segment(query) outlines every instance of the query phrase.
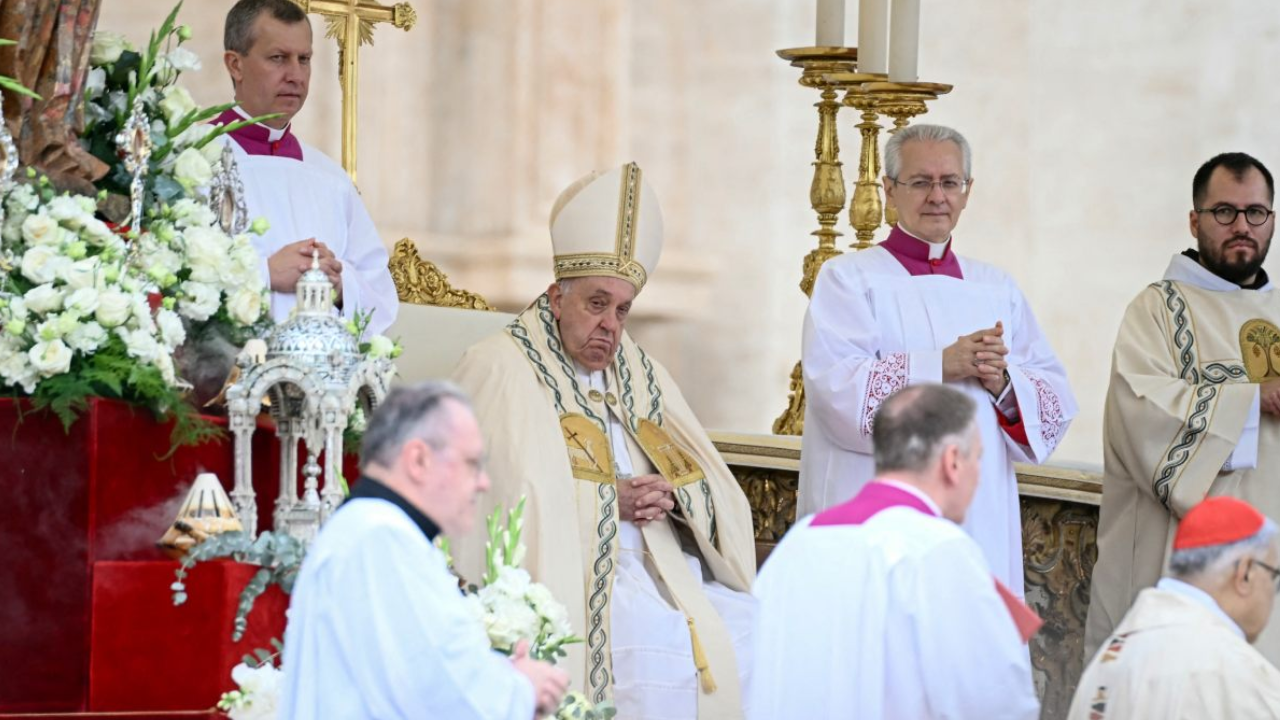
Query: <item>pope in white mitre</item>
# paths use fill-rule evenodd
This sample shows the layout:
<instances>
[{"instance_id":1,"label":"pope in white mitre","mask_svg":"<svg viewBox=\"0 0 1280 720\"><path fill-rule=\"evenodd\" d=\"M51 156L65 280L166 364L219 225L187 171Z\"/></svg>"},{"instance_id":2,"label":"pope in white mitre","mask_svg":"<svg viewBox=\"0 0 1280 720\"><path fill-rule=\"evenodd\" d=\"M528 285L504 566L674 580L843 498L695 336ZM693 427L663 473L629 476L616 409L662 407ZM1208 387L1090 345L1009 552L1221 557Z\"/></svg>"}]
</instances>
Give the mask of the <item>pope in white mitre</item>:
<instances>
[{"instance_id":1,"label":"pope in white mitre","mask_svg":"<svg viewBox=\"0 0 1280 720\"><path fill-rule=\"evenodd\" d=\"M753 537L747 500L665 369L623 331L632 304L658 261L664 233L659 205L636 164L585 176L560 195L550 215L556 281L505 329L468 349L455 372L454 379L472 395L491 456L489 467L494 504L508 508L526 496L526 569L568 607L573 627L585 640L560 663L595 703L613 699L622 718L740 718L754 602L748 594L755 570ZM464 578L481 577L484 541L474 535L456 543L456 566Z\"/></svg>"}]
</instances>

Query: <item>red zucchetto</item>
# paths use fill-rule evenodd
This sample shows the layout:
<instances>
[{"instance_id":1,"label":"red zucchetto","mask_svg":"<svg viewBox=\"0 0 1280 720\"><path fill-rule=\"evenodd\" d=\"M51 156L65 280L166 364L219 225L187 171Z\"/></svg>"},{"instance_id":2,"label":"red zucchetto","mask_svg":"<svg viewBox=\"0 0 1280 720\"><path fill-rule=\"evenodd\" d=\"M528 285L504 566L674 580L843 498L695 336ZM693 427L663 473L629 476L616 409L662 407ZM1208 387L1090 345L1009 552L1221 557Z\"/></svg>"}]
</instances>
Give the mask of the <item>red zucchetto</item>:
<instances>
[{"instance_id":1,"label":"red zucchetto","mask_svg":"<svg viewBox=\"0 0 1280 720\"><path fill-rule=\"evenodd\" d=\"M1211 497L1194 506L1183 518L1177 529L1173 546L1174 551L1226 544L1243 540L1257 533L1265 522L1265 516L1248 503L1233 497Z\"/></svg>"}]
</instances>

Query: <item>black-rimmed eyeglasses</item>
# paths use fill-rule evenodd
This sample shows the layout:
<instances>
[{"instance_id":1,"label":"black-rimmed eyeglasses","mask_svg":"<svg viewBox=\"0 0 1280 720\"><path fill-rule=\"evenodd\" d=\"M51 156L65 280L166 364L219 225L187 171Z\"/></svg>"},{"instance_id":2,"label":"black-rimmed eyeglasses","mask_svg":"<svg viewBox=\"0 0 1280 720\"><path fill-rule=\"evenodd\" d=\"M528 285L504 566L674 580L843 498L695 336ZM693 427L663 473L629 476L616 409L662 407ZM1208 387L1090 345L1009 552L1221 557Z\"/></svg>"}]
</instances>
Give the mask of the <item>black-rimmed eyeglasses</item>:
<instances>
[{"instance_id":1,"label":"black-rimmed eyeglasses","mask_svg":"<svg viewBox=\"0 0 1280 720\"><path fill-rule=\"evenodd\" d=\"M1271 574L1276 593L1280 594L1280 568L1273 567L1256 559L1251 559L1250 562L1254 565L1259 566Z\"/></svg>"},{"instance_id":2,"label":"black-rimmed eyeglasses","mask_svg":"<svg viewBox=\"0 0 1280 720\"><path fill-rule=\"evenodd\" d=\"M1198 213L1210 213L1220 225L1230 225L1234 223L1239 214L1244 214L1247 223L1252 226L1260 226L1264 224L1274 215L1274 211L1260 205L1252 205L1245 208L1240 208L1229 205L1220 205L1210 208L1199 208L1194 211Z\"/></svg>"}]
</instances>

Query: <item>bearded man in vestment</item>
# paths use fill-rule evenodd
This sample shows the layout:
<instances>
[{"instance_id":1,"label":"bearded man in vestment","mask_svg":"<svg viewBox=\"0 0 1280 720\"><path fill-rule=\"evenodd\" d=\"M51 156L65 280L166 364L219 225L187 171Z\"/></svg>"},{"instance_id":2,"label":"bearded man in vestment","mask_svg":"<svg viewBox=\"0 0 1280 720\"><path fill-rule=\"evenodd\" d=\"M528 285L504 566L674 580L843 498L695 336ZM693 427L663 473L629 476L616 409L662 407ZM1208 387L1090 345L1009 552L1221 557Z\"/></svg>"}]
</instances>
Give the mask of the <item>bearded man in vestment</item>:
<instances>
[{"instance_id":1,"label":"bearded man in vestment","mask_svg":"<svg viewBox=\"0 0 1280 720\"><path fill-rule=\"evenodd\" d=\"M1085 643L1086 658L1098 649L1142 590L1155 584L1165 566L1178 519L1207 496L1228 495L1243 499L1270 517L1280 516L1280 499L1275 476L1280 457L1280 300L1262 267L1275 227L1273 178L1263 163L1243 153L1223 153L1204 163L1193 178L1193 206L1188 219L1198 248L1174 255L1161 281L1148 286L1128 306L1116 340L1104 418L1104 477L1098 536L1099 557L1094 569ZM1256 645L1271 662L1280 664L1280 630L1270 627Z\"/></svg>"},{"instance_id":2,"label":"bearded man in vestment","mask_svg":"<svg viewBox=\"0 0 1280 720\"><path fill-rule=\"evenodd\" d=\"M298 140L291 130L291 119L301 110L308 95L312 54L312 29L304 11L291 0L239 0L227 14L224 37L224 62L234 85L237 105L213 121L221 125L271 114L280 116L248 125L229 134L245 192L247 217L267 219L269 226L265 234L253 238L263 262L262 272L271 290L271 315L278 322L288 318L296 304L295 287L300 276L310 268L313 253L318 254L321 266L335 286L336 307L349 319L359 311L372 312L368 333L380 333L393 323L398 310L398 296L388 268L389 255L352 181L340 166L318 150Z\"/></svg>"},{"instance_id":3,"label":"bearded man in vestment","mask_svg":"<svg viewBox=\"0 0 1280 720\"><path fill-rule=\"evenodd\" d=\"M1155 587L1145 589L1083 673L1067 717L1075 720L1226 720L1280 717L1280 671L1251 646L1268 623L1280 581L1280 549L1276 524L1247 503L1229 496L1212 497L1189 510L1178 524L1169 561L1169 572Z\"/></svg>"},{"instance_id":4,"label":"bearded man in vestment","mask_svg":"<svg viewBox=\"0 0 1280 720\"><path fill-rule=\"evenodd\" d=\"M831 259L820 270L804 324L802 360L806 405L797 514L802 516L848 500L874 476L872 419L880 403L898 389L921 382L944 382L971 396L978 405L977 417L984 443L982 482L963 527L977 541L998 579L1021 596L1023 589L1022 527L1014 462L1043 463L1057 447L1077 409L1064 369L1040 329L1026 299L1010 276L992 265L955 254L952 247L954 229L973 189L970 144L955 129L934 125L915 125L896 132L886 144L884 190L900 219L885 241L871 248Z\"/></svg>"},{"instance_id":5,"label":"bearded man in vestment","mask_svg":"<svg viewBox=\"0 0 1280 720\"><path fill-rule=\"evenodd\" d=\"M556 281L503 331L469 348L453 376L471 394L490 450L491 493L499 507L511 508L525 496L526 568L568 607L573 627L585 638L561 663L595 703L613 698L622 718L742 718L753 601L748 593L754 574L754 543L747 500L666 370L623 330L633 303L657 263L664 233L658 201L636 164L629 164L581 179L564 192L553 207L550 224ZM456 565L464 578L479 578L484 566L483 539L475 534L455 544Z\"/></svg>"},{"instance_id":6,"label":"bearded man in vestment","mask_svg":"<svg viewBox=\"0 0 1280 720\"><path fill-rule=\"evenodd\" d=\"M1035 720L1040 714L1024 637L1035 629L1021 627L1013 614L1031 612L995 581L978 545L959 527L979 486L984 443L976 422L974 399L949 386L925 383L899 390L876 409L875 476L853 499L799 520L768 558L752 591L758 600L750 720L847 717L861 720L938 719Z\"/></svg>"}]
</instances>

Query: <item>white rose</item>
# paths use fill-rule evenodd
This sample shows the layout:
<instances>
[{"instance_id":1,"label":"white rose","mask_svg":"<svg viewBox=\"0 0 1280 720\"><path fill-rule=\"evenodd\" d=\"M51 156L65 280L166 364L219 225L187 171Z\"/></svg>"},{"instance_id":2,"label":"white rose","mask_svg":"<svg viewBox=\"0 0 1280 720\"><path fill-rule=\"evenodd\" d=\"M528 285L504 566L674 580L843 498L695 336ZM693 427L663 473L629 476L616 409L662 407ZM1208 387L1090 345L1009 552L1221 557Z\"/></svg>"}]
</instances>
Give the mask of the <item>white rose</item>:
<instances>
[{"instance_id":1,"label":"white rose","mask_svg":"<svg viewBox=\"0 0 1280 720\"><path fill-rule=\"evenodd\" d=\"M162 307L156 314L155 321L166 346L171 349L182 345L186 338L186 331L182 320L176 312Z\"/></svg>"},{"instance_id":2,"label":"white rose","mask_svg":"<svg viewBox=\"0 0 1280 720\"><path fill-rule=\"evenodd\" d=\"M24 255L21 264L22 274L29 280L34 283L40 284L52 282L59 276L60 271L70 265L70 259L59 255L52 249L42 246L37 246L28 249Z\"/></svg>"},{"instance_id":3,"label":"white rose","mask_svg":"<svg viewBox=\"0 0 1280 720\"><path fill-rule=\"evenodd\" d=\"M208 284L186 280L181 286L184 296L179 302L179 312L183 315L198 322L204 321L216 313L220 305L221 295L220 291Z\"/></svg>"},{"instance_id":4,"label":"white rose","mask_svg":"<svg viewBox=\"0 0 1280 720\"><path fill-rule=\"evenodd\" d=\"M194 71L199 71L202 67L200 59L194 52L181 47L177 47L167 52L167 58L172 67L181 72Z\"/></svg>"},{"instance_id":5,"label":"white rose","mask_svg":"<svg viewBox=\"0 0 1280 720\"><path fill-rule=\"evenodd\" d=\"M28 315L28 307L24 297L15 297L9 300L9 315L11 319L25 320Z\"/></svg>"},{"instance_id":6,"label":"white rose","mask_svg":"<svg viewBox=\"0 0 1280 720\"><path fill-rule=\"evenodd\" d=\"M29 353L20 351L16 351L9 347L0 348L0 375L9 385L22 387L24 391L29 394L34 391L38 375L35 369L31 364Z\"/></svg>"},{"instance_id":7,"label":"white rose","mask_svg":"<svg viewBox=\"0 0 1280 720\"><path fill-rule=\"evenodd\" d=\"M98 257L90 257L81 260L69 263L64 267L60 273L61 278L71 290L76 290L96 287L101 274L101 264Z\"/></svg>"},{"instance_id":8,"label":"white rose","mask_svg":"<svg viewBox=\"0 0 1280 720\"><path fill-rule=\"evenodd\" d=\"M33 211L39 206L40 201L39 197L31 185L22 184L16 186L7 197L5 203L9 211L16 213L20 211L24 211L28 212Z\"/></svg>"},{"instance_id":9,"label":"white rose","mask_svg":"<svg viewBox=\"0 0 1280 720\"><path fill-rule=\"evenodd\" d=\"M101 30L97 30L94 34L91 47L90 61L93 66L99 66L114 63L118 60L125 50L132 49L130 44L125 37L119 34Z\"/></svg>"},{"instance_id":10,"label":"white rose","mask_svg":"<svg viewBox=\"0 0 1280 720\"><path fill-rule=\"evenodd\" d=\"M531 579L529 573L521 568L508 566L499 567L498 578L492 586L499 592L505 595L516 598L524 598L530 587Z\"/></svg>"},{"instance_id":11,"label":"white rose","mask_svg":"<svg viewBox=\"0 0 1280 720\"><path fill-rule=\"evenodd\" d=\"M28 291L23 297L27 309L40 315L45 315L63 308L64 296L63 290L57 289L52 283L45 283Z\"/></svg>"},{"instance_id":12,"label":"white rose","mask_svg":"<svg viewBox=\"0 0 1280 720\"><path fill-rule=\"evenodd\" d=\"M172 210L176 224L180 227L198 226L205 227L215 224L217 218L213 211L204 204L188 198L184 198L179 200L172 205Z\"/></svg>"},{"instance_id":13,"label":"white rose","mask_svg":"<svg viewBox=\"0 0 1280 720\"><path fill-rule=\"evenodd\" d=\"M175 85L170 87L165 91L163 99L160 103L160 107L171 125L178 122L198 107L188 91L180 85Z\"/></svg>"},{"instance_id":14,"label":"white rose","mask_svg":"<svg viewBox=\"0 0 1280 720\"><path fill-rule=\"evenodd\" d=\"M252 244L246 236L241 235L234 238L230 253L231 263L231 270L237 282L257 290L265 289L260 272L260 257Z\"/></svg>"},{"instance_id":15,"label":"white rose","mask_svg":"<svg viewBox=\"0 0 1280 720\"><path fill-rule=\"evenodd\" d=\"M97 321L107 328L112 328L122 325L129 319L131 312L131 299L127 294L111 288L99 294L98 303L95 315Z\"/></svg>"},{"instance_id":16,"label":"white rose","mask_svg":"<svg viewBox=\"0 0 1280 720\"><path fill-rule=\"evenodd\" d=\"M246 697L243 706L231 709L229 716L234 720L274 720L278 712L278 707L284 683L283 671L271 665L264 665L257 668L250 668L242 663L232 669L232 678L239 686L241 691Z\"/></svg>"},{"instance_id":17,"label":"white rose","mask_svg":"<svg viewBox=\"0 0 1280 720\"><path fill-rule=\"evenodd\" d=\"M207 185L212 180L212 168L207 159L197 150L193 148L187 148L178 155L173 170L175 179L187 190Z\"/></svg>"},{"instance_id":18,"label":"white rose","mask_svg":"<svg viewBox=\"0 0 1280 720\"><path fill-rule=\"evenodd\" d=\"M81 324L65 338L71 348L84 354L89 354L94 352L106 341L108 336L106 330L96 322L86 322Z\"/></svg>"},{"instance_id":19,"label":"white rose","mask_svg":"<svg viewBox=\"0 0 1280 720\"><path fill-rule=\"evenodd\" d=\"M88 242L96 246L106 246L109 242L117 236L104 222L94 217L90 217L85 219L81 228L81 236Z\"/></svg>"},{"instance_id":20,"label":"white rose","mask_svg":"<svg viewBox=\"0 0 1280 720\"><path fill-rule=\"evenodd\" d=\"M22 224L22 237L32 246L55 246L61 243L63 234L55 218L42 214L33 214L26 217Z\"/></svg>"},{"instance_id":21,"label":"white rose","mask_svg":"<svg viewBox=\"0 0 1280 720\"><path fill-rule=\"evenodd\" d=\"M50 341L37 343L29 352L29 357L32 365L39 374L45 377L49 377L67 372L70 366L73 354L70 348L60 338Z\"/></svg>"},{"instance_id":22,"label":"white rose","mask_svg":"<svg viewBox=\"0 0 1280 720\"><path fill-rule=\"evenodd\" d=\"M163 349L152 334L146 329L129 330L122 328L116 328L116 334L125 344L129 355L145 363L154 362L157 357L163 353Z\"/></svg>"},{"instance_id":23,"label":"white rose","mask_svg":"<svg viewBox=\"0 0 1280 720\"><path fill-rule=\"evenodd\" d=\"M66 297L64 305L66 312L78 318L92 317L97 309L99 301L99 293L94 287L86 287L76 290Z\"/></svg>"},{"instance_id":24,"label":"white rose","mask_svg":"<svg viewBox=\"0 0 1280 720\"><path fill-rule=\"evenodd\" d=\"M395 343L383 335L374 335L369 342L370 346L368 354L373 358L390 358L395 349Z\"/></svg>"},{"instance_id":25,"label":"white rose","mask_svg":"<svg viewBox=\"0 0 1280 720\"><path fill-rule=\"evenodd\" d=\"M233 320L243 325L251 325L258 321L262 313L263 303L261 292L248 288L241 288L231 295L227 306L228 312Z\"/></svg>"},{"instance_id":26,"label":"white rose","mask_svg":"<svg viewBox=\"0 0 1280 720\"><path fill-rule=\"evenodd\" d=\"M87 96L92 99L100 96L105 89L106 83L106 73L104 69L100 68L93 68L88 72L85 88Z\"/></svg>"}]
</instances>

